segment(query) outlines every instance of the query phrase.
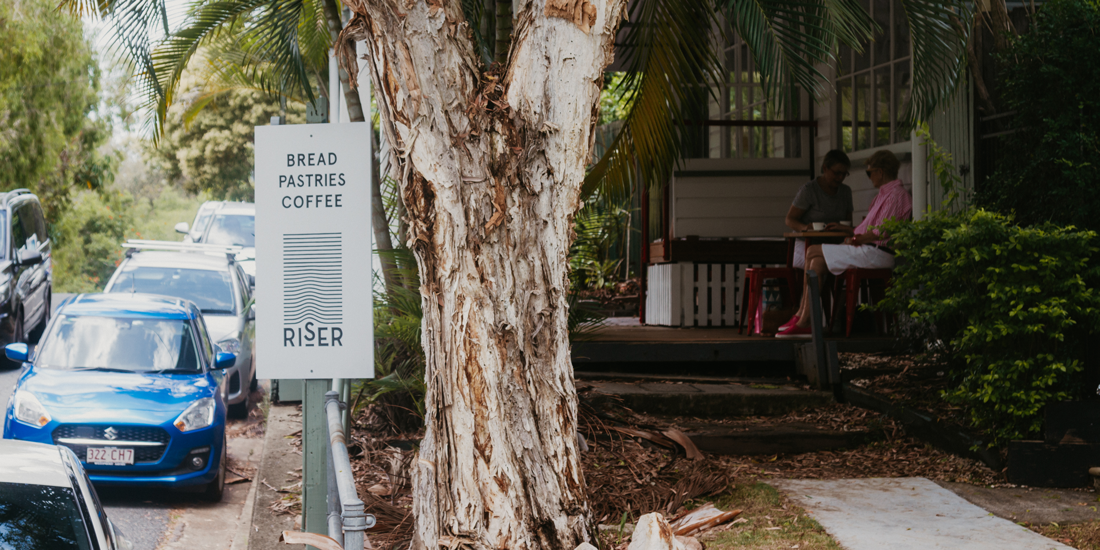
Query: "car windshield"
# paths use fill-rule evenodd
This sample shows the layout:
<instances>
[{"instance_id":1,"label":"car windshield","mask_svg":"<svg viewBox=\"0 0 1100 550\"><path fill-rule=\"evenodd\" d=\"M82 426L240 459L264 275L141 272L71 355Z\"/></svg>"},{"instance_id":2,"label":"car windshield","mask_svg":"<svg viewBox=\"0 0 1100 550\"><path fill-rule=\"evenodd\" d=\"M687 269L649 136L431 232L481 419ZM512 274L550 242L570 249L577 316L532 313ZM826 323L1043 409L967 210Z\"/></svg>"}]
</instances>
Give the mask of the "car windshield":
<instances>
[{"instance_id":1,"label":"car windshield","mask_svg":"<svg viewBox=\"0 0 1100 550\"><path fill-rule=\"evenodd\" d=\"M218 214L213 220L203 241L208 244L227 245L235 245L249 247L255 247L255 219L253 215L242 215Z\"/></svg>"},{"instance_id":2,"label":"car windshield","mask_svg":"<svg viewBox=\"0 0 1100 550\"><path fill-rule=\"evenodd\" d=\"M43 550L90 549L89 535L82 515L77 505L73 491L67 487L46 486L20 483L0 483L0 550Z\"/></svg>"},{"instance_id":3,"label":"car windshield","mask_svg":"<svg viewBox=\"0 0 1100 550\"><path fill-rule=\"evenodd\" d=\"M48 368L71 369L100 369L116 371L137 372L171 371L183 373L201 372L191 327L186 320L64 315L59 318L43 342L36 364Z\"/></svg>"},{"instance_id":4,"label":"car windshield","mask_svg":"<svg viewBox=\"0 0 1100 550\"><path fill-rule=\"evenodd\" d=\"M131 292L157 294L190 300L196 304L204 314L234 314L236 301L229 271L132 266L128 265L118 275L110 288L111 293Z\"/></svg>"}]
</instances>

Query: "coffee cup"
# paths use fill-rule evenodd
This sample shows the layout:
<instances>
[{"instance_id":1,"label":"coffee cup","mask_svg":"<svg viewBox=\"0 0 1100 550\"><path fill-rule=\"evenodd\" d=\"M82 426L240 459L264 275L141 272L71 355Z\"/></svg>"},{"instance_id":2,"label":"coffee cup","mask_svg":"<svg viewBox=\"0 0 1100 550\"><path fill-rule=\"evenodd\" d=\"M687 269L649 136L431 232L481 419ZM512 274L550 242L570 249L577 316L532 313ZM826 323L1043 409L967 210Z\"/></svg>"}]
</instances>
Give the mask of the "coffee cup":
<instances>
[{"instance_id":1,"label":"coffee cup","mask_svg":"<svg viewBox=\"0 0 1100 550\"><path fill-rule=\"evenodd\" d=\"M826 228L826 223L820 222L813 222L812 225L812 229L815 231L822 231Z\"/></svg>"},{"instance_id":2,"label":"coffee cup","mask_svg":"<svg viewBox=\"0 0 1100 550\"><path fill-rule=\"evenodd\" d=\"M851 227L852 223L851 221L840 221L839 223L843 226Z\"/></svg>"}]
</instances>

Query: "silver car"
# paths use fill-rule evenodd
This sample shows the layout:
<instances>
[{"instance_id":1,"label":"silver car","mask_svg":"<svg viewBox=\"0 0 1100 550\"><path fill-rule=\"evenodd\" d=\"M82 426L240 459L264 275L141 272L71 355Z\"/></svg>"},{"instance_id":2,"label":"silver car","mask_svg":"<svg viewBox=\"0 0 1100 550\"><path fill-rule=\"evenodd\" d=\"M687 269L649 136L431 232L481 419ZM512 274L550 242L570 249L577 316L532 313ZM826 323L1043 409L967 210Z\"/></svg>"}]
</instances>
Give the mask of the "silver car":
<instances>
[{"instance_id":1,"label":"silver car","mask_svg":"<svg viewBox=\"0 0 1100 550\"><path fill-rule=\"evenodd\" d=\"M227 369L229 416L240 418L247 416L250 393L257 388L254 351L255 319L249 276L234 258L238 249L222 247L220 253L212 251L218 247L169 242L130 241L127 255L106 285L105 293L131 292L156 294L187 299L199 306L210 334L221 350L237 356L235 365Z\"/></svg>"},{"instance_id":2,"label":"silver car","mask_svg":"<svg viewBox=\"0 0 1100 550\"><path fill-rule=\"evenodd\" d=\"M175 227L176 231L185 235L184 242L218 245L238 246L242 248L235 258L250 276L255 277L255 208L254 203L221 201L206 201L199 209L193 222L190 226L185 222L178 223Z\"/></svg>"},{"instance_id":3,"label":"silver car","mask_svg":"<svg viewBox=\"0 0 1100 550\"><path fill-rule=\"evenodd\" d=\"M14 440L0 440L0 521L0 549L70 548L84 550L130 550L134 547L109 520L80 462L71 450L66 447Z\"/></svg>"}]
</instances>

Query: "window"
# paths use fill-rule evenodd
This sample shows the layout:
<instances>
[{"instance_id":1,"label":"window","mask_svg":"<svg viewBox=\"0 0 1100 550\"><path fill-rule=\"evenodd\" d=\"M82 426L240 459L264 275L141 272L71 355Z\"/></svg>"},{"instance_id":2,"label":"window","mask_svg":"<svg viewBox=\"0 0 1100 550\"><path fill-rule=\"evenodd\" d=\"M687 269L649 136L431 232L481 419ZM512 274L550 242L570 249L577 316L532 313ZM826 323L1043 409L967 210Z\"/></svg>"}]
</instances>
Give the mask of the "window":
<instances>
[{"instance_id":1,"label":"window","mask_svg":"<svg viewBox=\"0 0 1100 550\"><path fill-rule=\"evenodd\" d=\"M134 372L173 371L184 373L202 372L196 356L194 337L189 322L172 319L166 319L78 316L60 316L43 345L37 363L48 368L69 369L103 369Z\"/></svg>"},{"instance_id":2,"label":"window","mask_svg":"<svg viewBox=\"0 0 1100 550\"><path fill-rule=\"evenodd\" d=\"M201 310L203 314L216 314L233 315L238 307L229 271L157 267L142 267L126 265L118 275L107 292L115 293L132 292L156 294L186 299L195 303Z\"/></svg>"},{"instance_id":3,"label":"window","mask_svg":"<svg viewBox=\"0 0 1100 550\"><path fill-rule=\"evenodd\" d=\"M774 158L801 158L805 128L785 126L766 126L767 122L800 120L803 110L804 93L796 92L787 112L777 109L767 101L762 82L747 44L730 30L733 40L724 50L723 60L727 80L716 92L717 100L708 92L700 91L694 104L686 105L683 115L685 120L697 121L708 120L710 125L693 125L689 127L684 149L686 158L726 158L749 159ZM760 125L750 126L732 125L729 121L751 121Z\"/></svg>"},{"instance_id":4,"label":"window","mask_svg":"<svg viewBox=\"0 0 1100 550\"><path fill-rule=\"evenodd\" d=\"M837 80L837 105L841 148L846 151L862 150L907 141L910 135L900 132L897 121L909 103L911 84L911 65L909 29L900 0L860 0L863 6L883 31L861 54L841 45L838 55Z\"/></svg>"},{"instance_id":5,"label":"window","mask_svg":"<svg viewBox=\"0 0 1100 550\"><path fill-rule=\"evenodd\" d=\"M22 206L12 209L12 245L13 251L17 251L21 249L25 248L27 240L29 236L25 229L26 225L23 221L26 213Z\"/></svg>"}]
</instances>

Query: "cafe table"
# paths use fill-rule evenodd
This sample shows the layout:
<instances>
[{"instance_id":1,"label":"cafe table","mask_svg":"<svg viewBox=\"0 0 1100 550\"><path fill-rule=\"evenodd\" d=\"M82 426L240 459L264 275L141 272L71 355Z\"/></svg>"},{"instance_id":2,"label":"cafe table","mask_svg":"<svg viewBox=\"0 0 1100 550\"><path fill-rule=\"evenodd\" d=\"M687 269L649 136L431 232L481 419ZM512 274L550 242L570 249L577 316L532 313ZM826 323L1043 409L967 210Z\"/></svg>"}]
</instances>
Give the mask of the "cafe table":
<instances>
[{"instance_id":1,"label":"cafe table","mask_svg":"<svg viewBox=\"0 0 1100 550\"><path fill-rule=\"evenodd\" d=\"M839 244L845 238L851 236L847 233L838 231L811 231L789 232L783 234L787 241L787 268L793 268L793 259L796 239L802 238L807 240L807 246L815 244Z\"/></svg>"}]
</instances>

